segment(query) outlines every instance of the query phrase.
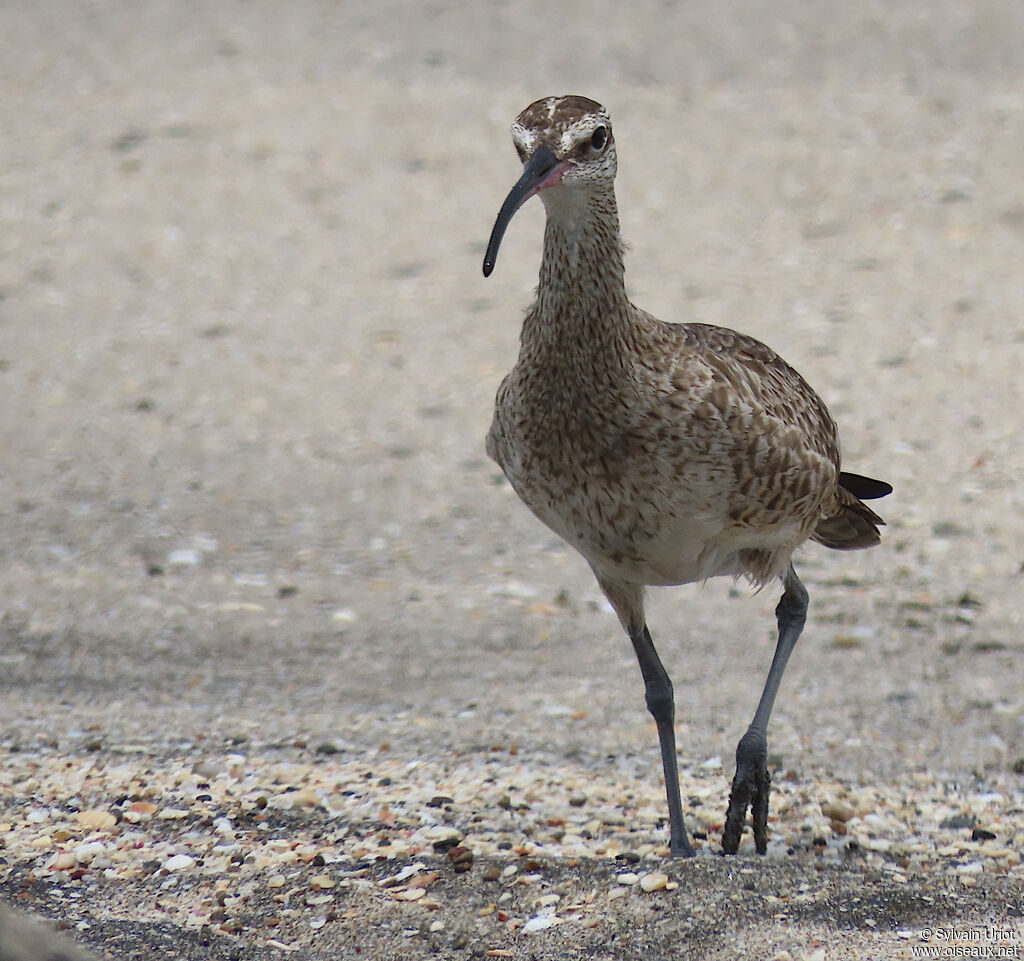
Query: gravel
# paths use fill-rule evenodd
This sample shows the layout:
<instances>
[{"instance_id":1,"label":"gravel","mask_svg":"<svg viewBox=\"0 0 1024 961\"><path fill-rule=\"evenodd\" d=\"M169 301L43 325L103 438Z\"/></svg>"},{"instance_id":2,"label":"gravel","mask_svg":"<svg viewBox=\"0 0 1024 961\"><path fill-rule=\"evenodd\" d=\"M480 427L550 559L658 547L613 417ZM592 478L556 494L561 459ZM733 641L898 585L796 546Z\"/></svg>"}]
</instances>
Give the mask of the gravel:
<instances>
[{"instance_id":1,"label":"gravel","mask_svg":"<svg viewBox=\"0 0 1024 961\"><path fill-rule=\"evenodd\" d=\"M206 945L239 943L314 958L340 944L360 944L368 917L386 916L412 951L456 951L465 936L482 951L514 949L521 939L558 927L557 950L584 952L621 929L626 912L684 908L693 923L706 909L700 881L725 874L744 911L768 908L773 920L795 923L813 916L833 929L888 932L890 945L930 943L925 931L953 901L967 906L976 892L992 912L1024 886L1024 812L1015 783L994 781L968 788L920 774L895 783L866 787L823 778L776 780L768 855L758 859L747 836L736 859L721 858L718 841L728 785L722 775L684 771L683 788L699 854L693 862L668 862L660 788L606 775L589 780L587 802L579 805L578 783L564 769L492 753L450 764L371 751L347 760L269 747L206 758L201 765L189 757L18 752L5 758L0 832L8 890L46 890L45 909L58 918L97 899L108 917L137 917L144 904ZM856 898L833 901L814 878L852 887L855 879L886 894L876 911ZM792 872L801 880L791 890L773 880ZM88 937L95 923L87 921L78 929ZM109 936L101 922L95 944Z\"/></svg>"}]
</instances>

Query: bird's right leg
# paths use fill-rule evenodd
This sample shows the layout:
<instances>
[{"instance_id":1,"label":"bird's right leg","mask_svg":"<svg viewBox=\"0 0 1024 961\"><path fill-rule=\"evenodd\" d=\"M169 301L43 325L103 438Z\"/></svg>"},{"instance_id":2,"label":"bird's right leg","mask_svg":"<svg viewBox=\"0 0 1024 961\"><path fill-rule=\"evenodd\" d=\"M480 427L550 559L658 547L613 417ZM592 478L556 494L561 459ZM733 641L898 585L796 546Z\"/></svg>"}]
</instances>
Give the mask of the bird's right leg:
<instances>
[{"instance_id":1,"label":"bird's right leg","mask_svg":"<svg viewBox=\"0 0 1024 961\"><path fill-rule=\"evenodd\" d=\"M632 642L645 686L646 705L655 722L660 746L670 823L670 857L692 857L695 853L687 834L683 818L679 784L674 725L674 694L672 682L658 655L644 619L642 587L610 581L598 575L600 586L616 611Z\"/></svg>"},{"instance_id":2,"label":"bird's right leg","mask_svg":"<svg viewBox=\"0 0 1024 961\"><path fill-rule=\"evenodd\" d=\"M695 854L684 825L679 784L674 727L674 695L672 682L657 653L647 626L643 623L640 628L629 632L644 681L646 705L655 722L659 740L670 820L670 857L690 857Z\"/></svg>"}]
</instances>

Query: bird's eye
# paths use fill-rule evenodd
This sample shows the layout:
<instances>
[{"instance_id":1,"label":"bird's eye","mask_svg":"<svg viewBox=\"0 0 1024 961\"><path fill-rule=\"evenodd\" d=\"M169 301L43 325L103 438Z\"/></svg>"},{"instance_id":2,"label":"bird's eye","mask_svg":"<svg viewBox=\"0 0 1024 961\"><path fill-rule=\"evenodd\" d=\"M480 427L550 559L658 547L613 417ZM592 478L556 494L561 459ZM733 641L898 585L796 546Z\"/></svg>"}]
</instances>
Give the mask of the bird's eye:
<instances>
[{"instance_id":1,"label":"bird's eye","mask_svg":"<svg viewBox=\"0 0 1024 961\"><path fill-rule=\"evenodd\" d=\"M594 131L590 140L590 145L593 150L600 151L605 145L607 138L607 127L601 126Z\"/></svg>"}]
</instances>

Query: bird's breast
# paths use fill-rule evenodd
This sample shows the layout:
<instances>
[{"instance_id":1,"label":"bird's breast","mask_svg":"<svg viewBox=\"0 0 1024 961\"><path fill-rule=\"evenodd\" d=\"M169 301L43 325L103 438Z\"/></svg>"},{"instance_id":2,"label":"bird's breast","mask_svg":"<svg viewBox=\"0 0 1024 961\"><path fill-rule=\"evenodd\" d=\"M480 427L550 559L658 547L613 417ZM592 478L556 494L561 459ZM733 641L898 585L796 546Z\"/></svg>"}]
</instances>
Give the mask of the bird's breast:
<instances>
[{"instance_id":1,"label":"bird's breast","mask_svg":"<svg viewBox=\"0 0 1024 961\"><path fill-rule=\"evenodd\" d=\"M522 500L545 524L583 554L596 569L646 584L670 584L753 571L759 581L783 563L816 523L821 494L835 471L830 461L794 442L792 428L754 404L726 403L715 381L691 378L684 384L649 383L637 391L634 380L620 380L616 388L591 389L592 383L560 388L557 378L521 379L514 370L500 388L487 447Z\"/></svg>"},{"instance_id":2,"label":"bird's breast","mask_svg":"<svg viewBox=\"0 0 1024 961\"><path fill-rule=\"evenodd\" d=\"M681 438L671 445L651 427L656 422L635 403L616 409L605 395L597 405L581 395L562 403L549 391L527 399L511 380L506 382L499 394L487 447L521 499L545 524L579 550L591 563L638 568L664 552L656 546L669 528L678 527L680 505L686 504L685 524L695 540L719 523L720 508L714 504L713 483L703 492L691 482L712 476L715 467L698 451L691 451L685 471L678 462L685 454ZM647 570L648 581L675 576Z\"/></svg>"}]
</instances>

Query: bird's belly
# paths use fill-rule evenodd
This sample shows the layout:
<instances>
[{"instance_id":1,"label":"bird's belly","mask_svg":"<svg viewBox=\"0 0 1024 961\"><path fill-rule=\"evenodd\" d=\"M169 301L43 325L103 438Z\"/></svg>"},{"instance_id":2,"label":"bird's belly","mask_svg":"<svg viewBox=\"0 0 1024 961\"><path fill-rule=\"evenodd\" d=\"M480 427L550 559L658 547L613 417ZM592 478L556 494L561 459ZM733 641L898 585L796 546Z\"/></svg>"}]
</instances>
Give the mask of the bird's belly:
<instances>
[{"instance_id":1,"label":"bird's belly","mask_svg":"<svg viewBox=\"0 0 1024 961\"><path fill-rule=\"evenodd\" d=\"M596 570L608 578L646 585L680 585L723 575L739 575L743 570L740 555L720 543L720 529L715 525L691 518L681 519L676 518L656 535L640 541L634 539L619 550L587 550L585 545L578 548Z\"/></svg>"},{"instance_id":2,"label":"bird's belly","mask_svg":"<svg viewBox=\"0 0 1024 961\"><path fill-rule=\"evenodd\" d=\"M598 573L623 581L648 585L679 585L721 576L751 575L758 583L783 572L795 547L808 536L798 518L768 527L751 528L728 517L722 477L707 465L693 464L689 470L673 463L671 470L637 470L612 476L578 462L571 467L546 457L526 457L514 455L496 458L519 497L544 524L578 550Z\"/></svg>"},{"instance_id":3,"label":"bird's belly","mask_svg":"<svg viewBox=\"0 0 1024 961\"><path fill-rule=\"evenodd\" d=\"M774 529L753 531L711 514L702 517L678 516L667 518L657 534L642 543L632 555L610 554L591 556L581 551L596 569L609 576L623 581L655 586L677 585L701 581L720 576L747 576L760 584L783 573L796 546L807 537L798 524L784 524Z\"/></svg>"},{"instance_id":4,"label":"bird's belly","mask_svg":"<svg viewBox=\"0 0 1024 961\"><path fill-rule=\"evenodd\" d=\"M579 551L596 570L618 579L652 585L683 584L725 574L742 574L740 561L728 538L723 543L722 536L728 524L718 503L681 488L678 476L672 484L639 473L612 478L586 469L561 470L555 465L513 457L500 465L520 498L543 523ZM681 503L688 507L684 514L680 509Z\"/></svg>"}]
</instances>

